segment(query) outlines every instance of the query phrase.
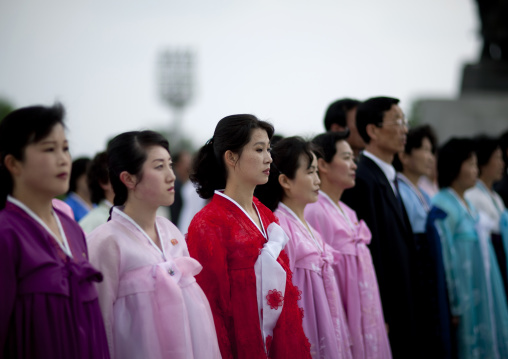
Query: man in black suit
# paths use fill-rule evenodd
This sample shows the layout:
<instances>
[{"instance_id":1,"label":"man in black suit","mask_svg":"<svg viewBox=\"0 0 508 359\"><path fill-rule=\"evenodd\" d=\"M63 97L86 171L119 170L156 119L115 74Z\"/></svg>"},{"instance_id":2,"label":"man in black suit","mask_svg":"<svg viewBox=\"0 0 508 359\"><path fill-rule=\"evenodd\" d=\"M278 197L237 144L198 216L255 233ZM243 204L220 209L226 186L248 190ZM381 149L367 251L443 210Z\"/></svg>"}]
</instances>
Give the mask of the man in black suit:
<instances>
[{"instance_id":1,"label":"man in black suit","mask_svg":"<svg viewBox=\"0 0 508 359\"><path fill-rule=\"evenodd\" d=\"M370 98L358 106L356 118L357 129L367 146L359 158L355 187L344 192L342 200L356 211L359 218L366 222L372 233L370 249L376 272L383 308L384 317L387 325L392 351L394 358L418 358L418 348L414 318L413 293L411 282L414 276L412 260L415 250L412 231L404 206L398 195L398 187L395 170L392 165L393 158L396 153L404 150L408 128L404 115L398 104L399 99L384 97Z\"/></svg>"}]
</instances>

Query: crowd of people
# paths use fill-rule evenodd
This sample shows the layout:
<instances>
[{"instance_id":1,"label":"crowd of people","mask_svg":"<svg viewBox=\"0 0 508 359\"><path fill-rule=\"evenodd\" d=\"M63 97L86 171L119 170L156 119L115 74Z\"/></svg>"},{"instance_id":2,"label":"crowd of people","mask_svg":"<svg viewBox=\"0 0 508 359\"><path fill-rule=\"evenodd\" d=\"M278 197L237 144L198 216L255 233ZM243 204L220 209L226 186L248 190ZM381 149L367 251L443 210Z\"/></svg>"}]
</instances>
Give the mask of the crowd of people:
<instances>
[{"instance_id":1,"label":"crowd of people","mask_svg":"<svg viewBox=\"0 0 508 359\"><path fill-rule=\"evenodd\" d=\"M161 134L149 130L120 133L92 158L71 159L62 105L25 107L9 113L0 124L0 358L254 358L373 359L410 358L508 359L508 131L498 138L480 134L471 138L451 138L439 147L435 131L428 124L410 127L395 97L376 97L365 100L341 99L329 105L324 118L325 131L311 139L276 135L274 125L247 114L227 116L218 122L212 137L194 155L188 152L170 153L170 144Z\"/></svg>"}]
</instances>

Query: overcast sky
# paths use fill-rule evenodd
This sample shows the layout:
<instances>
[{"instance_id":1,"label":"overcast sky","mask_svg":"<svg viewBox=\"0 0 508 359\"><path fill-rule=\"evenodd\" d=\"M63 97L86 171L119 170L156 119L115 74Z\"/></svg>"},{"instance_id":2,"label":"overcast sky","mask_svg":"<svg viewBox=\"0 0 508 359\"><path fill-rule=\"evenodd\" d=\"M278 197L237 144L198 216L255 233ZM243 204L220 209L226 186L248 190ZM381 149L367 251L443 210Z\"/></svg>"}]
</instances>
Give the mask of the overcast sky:
<instances>
[{"instance_id":1,"label":"overcast sky","mask_svg":"<svg viewBox=\"0 0 508 359\"><path fill-rule=\"evenodd\" d=\"M345 96L361 99L379 95L399 97L404 111L409 111L413 101L419 98L453 98L457 96L463 63L476 61L481 43L475 2L471 0L315 0L311 1L285 0L228 1L224 0L147 0L143 1L93 0L76 1L50 0L0 0L0 96L8 99L17 107L61 101L67 109L67 123L73 156L92 155L104 148L107 139L120 132L145 128L169 128L174 113L159 98L157 83L157 58L164 49L192 49L196 55L195 93L192 101L184 112L184 130L198 146L212 136L216 123L224 116L236 113L251 113L272 122L280 134L309 136L323 131L323 116L329 102Z\"/></svg>"}]
</instances>

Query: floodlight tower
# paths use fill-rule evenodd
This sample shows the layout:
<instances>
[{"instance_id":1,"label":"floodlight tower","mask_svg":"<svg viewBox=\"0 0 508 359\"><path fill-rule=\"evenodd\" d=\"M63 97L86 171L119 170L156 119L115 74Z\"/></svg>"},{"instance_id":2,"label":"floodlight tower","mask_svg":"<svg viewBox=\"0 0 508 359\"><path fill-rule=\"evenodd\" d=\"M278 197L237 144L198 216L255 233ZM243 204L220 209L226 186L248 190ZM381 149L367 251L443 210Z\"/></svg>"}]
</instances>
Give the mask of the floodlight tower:
<instances>
[{"instance_id":1,"label":"floodlight tower","mask_svg":"<svg viewBox=\"0 0 508 359\"><path fill-rule=\"evenodd\" d=\"M194 85L194 55L192 51L188 49L168 49L160 53L159 60L159 90L160 96L164 103L170 107L173 111L173 120L170 129L170 144L174 147L178 147L182 139L182 134L183 110L189 103L193 97Z\"/></svg>"}]
</instances>

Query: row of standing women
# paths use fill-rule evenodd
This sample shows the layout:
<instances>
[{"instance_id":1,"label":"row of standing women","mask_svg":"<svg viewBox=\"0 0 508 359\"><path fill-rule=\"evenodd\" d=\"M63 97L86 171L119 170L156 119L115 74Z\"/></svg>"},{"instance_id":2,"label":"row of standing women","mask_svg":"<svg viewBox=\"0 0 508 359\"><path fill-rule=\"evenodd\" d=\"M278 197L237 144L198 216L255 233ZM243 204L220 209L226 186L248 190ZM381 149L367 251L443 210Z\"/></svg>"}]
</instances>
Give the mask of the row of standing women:
<instances>
[{"instance_id":1,"label":"row of standing women","mask_svg":"<svg viewBox=\"0 0 508 359\"><path fill-rule=\"evenodd\" d=\"M171 205L174 199L174 180L168 142L159 134L148 130L120 134L107 145L109 176L115 195L109 221L91 232L86 239L77 224L52 204L52 198L67 192L70 172L70 157L60 105L49 108L35 106L14 111L0 123L0 283L6 302L0 307L0 350L3 357L109 358L392 358L372 257L367 246L372 238L368 227L341 199L344 191L355 186L356 164L345 133L324 133L309 143L298 137L283 138L270 149L273 126L250 115L233 115L220 120L211 139L199 150L191 177L200 196L211 201L191 221L186 239L170 221L156 215L157 207ZM433 199L433 210L424 196L425 238L414 238L421 243L417 260L420 273L417 289L422 296L441 303L428 305L429 318L417 334L453 347L448 351L461 358L498 358L508 355L508 312L500 266L491 242L479 226L474 208L464 197L465 190L476 183L474 150L453 141L441 150L439 164L441 192ZM416 187L418 201L423 195ZM408 163L401 154L403 165Z\"/></svg>"},{"instance_id":2,"label":"row of standing women","mask_svg":"<svg viewBox=\"0 0 508 359\"><path fill-rule=\"evenodd\" d=\"M508 356L508 312L506 291L508 232L502 233L508 214L500 197L493 191L493 184L501 179L504 167L500 146L496 139L481 135L474 139L452 138L439 149L437 167L439 190L431 197L419 186L418 179L423 175L429 175L434 166L435 136L428 125L409 130L404 152L400 153L395 165L398 171L400 193L412 227L417 250L416 260L417 274L416 292L418 296L420 333L427 353L437 353L446 358L503 358Z\"/></svg>"},{"instance_id":3,"label":"row of standing women","mask_svg":"<svg viewBox=\"0 0 508 359\"><path fill-rule=\"evenodd\" d=\"M274 127L249 115L229 116L220 121L212 138L199 152L192 178L200 195L212 201L192 220L187 239L168 220L156 216L157 207L173 203L174 181L168 144L162 136L152 131L129 132L116 136L108 145L109 176L115 195L109 221L96 229L86 238L75 222L52 204L53 198L67 191L71 164L61 105L49 108L37 106L14 111L1 122L0 132L2 209L0 213L1 284L4 302L0 311L0 348L4 357L100 358L301 358L388 358L390 352L372 265L367 247L370 232L345 205L336 202L335 227L349 223L343 231L351 237L346 256L336 252L339 234L327 241L309 224L314 213L315 225L325 231L326 223L318 224L319 214L338 193L319 192L318 167L330 168L330 175L322 182L338 184L343 189L354 184L354 164L351 151L342 137L325 140L327 158L317 155L309 143L297 138L284 139L274 150L275 163L271 166L270 141ZM275 214L253 196L255 188L268 182L260 191L260 197L270 199L274 190L279 201L267 203ZM319 199L323 202L306 216L306 205ZM331 173L342 166L346 178L341 180ZM354 276L345 279L341 266Z\"/></svg>"}]
</instances>

